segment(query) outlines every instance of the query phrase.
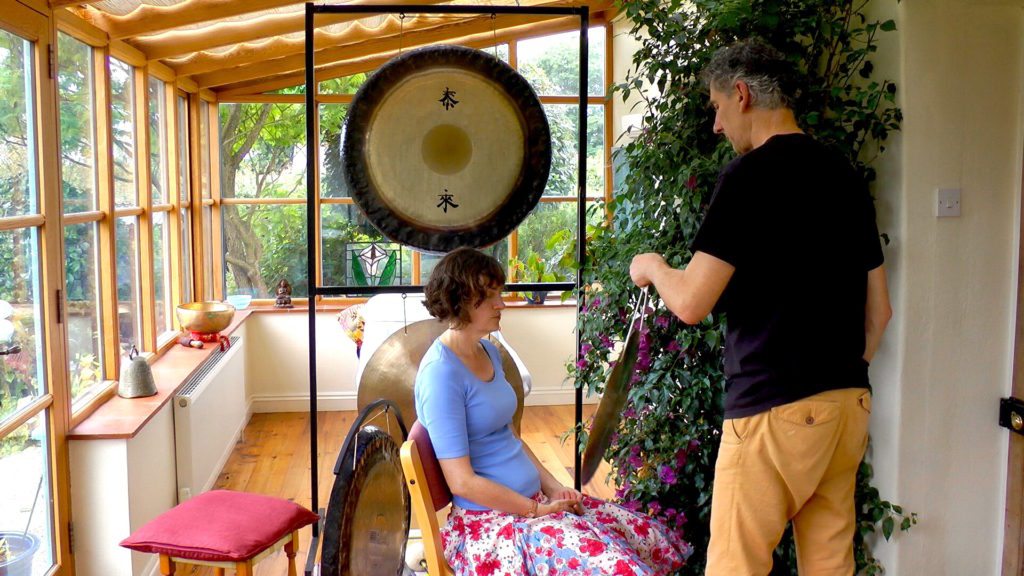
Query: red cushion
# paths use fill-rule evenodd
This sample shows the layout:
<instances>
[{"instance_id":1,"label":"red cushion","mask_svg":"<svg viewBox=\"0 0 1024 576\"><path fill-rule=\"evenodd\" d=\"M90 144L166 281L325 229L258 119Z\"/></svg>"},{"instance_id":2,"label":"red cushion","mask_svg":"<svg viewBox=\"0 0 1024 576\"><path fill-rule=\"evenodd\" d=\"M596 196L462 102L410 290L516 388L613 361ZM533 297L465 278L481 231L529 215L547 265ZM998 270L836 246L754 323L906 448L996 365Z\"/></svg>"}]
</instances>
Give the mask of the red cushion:
<instances>
[{"instance_id":1,"label":"red cushion","mask_svg":"<svg viewBox=\"0 0 1024 576\"><path fill-rule=\"evenodd\" d=\"M307 509L290 501L262 495L224 490L215 490L204 493L181 504L156 517L120 543L123 547L142 552L162 554L188 559L211 561L239 561L251 558L289 533L317 521L318 516Z\"/></svg>"},{"instance_id":2,"label":"red cushion","mask_svg":"<svg viewBox=\"0 0 1024 576\"><path fill-rule=\"evenodd\" d=\"M437 459L428 433L425 427L417 420L413 425L408 437L415 442L430 492L435 511L442 510L452 499L452 495L444 477L443 472Z\"/></svg>"}]
</instances>

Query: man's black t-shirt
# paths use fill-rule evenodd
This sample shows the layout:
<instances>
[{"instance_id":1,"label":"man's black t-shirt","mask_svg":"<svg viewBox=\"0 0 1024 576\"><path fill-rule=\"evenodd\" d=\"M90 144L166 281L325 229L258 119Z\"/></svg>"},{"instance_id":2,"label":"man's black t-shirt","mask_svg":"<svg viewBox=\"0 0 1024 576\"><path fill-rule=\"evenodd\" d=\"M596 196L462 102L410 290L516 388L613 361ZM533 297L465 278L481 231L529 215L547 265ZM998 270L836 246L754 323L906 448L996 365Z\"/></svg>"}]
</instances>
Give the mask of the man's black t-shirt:
<instances>
[{"instance_id":1,"label":"man's black t-shirt","mask_svg":"<svg viewBox=\"0 0 1024 576\"><path fill-rule=\"evenodd\" d=\"M715 310L725 312L727 327L725 358L726 390L725 417L738 419L827 390L868 386L867 363L864 359L867 272L883 264L873 204L865 185L846 160L804 134L777 135L725 166L704 220L691 247L732 264L736 269Z\"/></svg>"}]
</instances>

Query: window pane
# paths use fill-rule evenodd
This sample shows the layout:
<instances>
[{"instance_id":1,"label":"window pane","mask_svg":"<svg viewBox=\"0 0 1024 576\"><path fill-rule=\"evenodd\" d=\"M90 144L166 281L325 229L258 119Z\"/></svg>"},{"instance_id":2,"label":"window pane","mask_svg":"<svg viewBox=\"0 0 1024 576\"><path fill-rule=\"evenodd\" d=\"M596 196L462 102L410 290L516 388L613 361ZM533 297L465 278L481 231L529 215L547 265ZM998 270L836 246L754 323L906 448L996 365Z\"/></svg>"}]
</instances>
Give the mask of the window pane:
<instances>
[{"instance_id":1,"label":"window pane","mask_svg":"<svg viewBox=\"0 0 1024 576\"><path fill-rule=\"evenodd\" d=\"M168 212L155 212L152 219L153 225L153 255L154 277L155 321L156 332L159 337L172 329L170 322L171 316L170 303L170 282L171 278L170 259L167 254L167 246L169 246L169 239Z\"/></svg>"},{"instance_id":2,"label":"window pane","mask_svg":"<svg viewBox=\"0 0 1024 576\"><path fill-rule=\"evenodd\" d=\"M223 235L225 246L225 281L228 294L251 294L256 298L274 298L276 285L283 279L287 280L293 287L292 297L304 297L307 293L306 269L307 261L306 222L306 205L222 205Z\"/></svg>"},{"instance_id":3,"label":"window pane","mask_svg":"<svg viewBox=\"0 0 1024 576\"><path fill-rule=\"evenodd\" d=\"M517 281L523 282L575 281L574 261L577 220L576 202L541 202L531 213L518 228L518 260L524 266L517 271Z\"/></svg>"},{"instance_id":4,"label":"window pane","mask_svg":"<svg viewBox=\"0 0 1024 576\"><path fill-rule=\"evenodd\" d=\"M521 41L517 47L517 56L520 73L531 83L536 91L542 95L579 95L579 33L576 31ZM604 95L605 32L603 27L589 28L588 41L588 94L596 96Z\"/></svg>"},{"instance_id":5,"label":"window pane","mask_svg":"<svg viewBox=\"0 0 1024 576\"><path fill-rule=\"evenodd\" d=\"M385 239L365 218L356 205L325 204L321 206L322 256L323 284L329 286L358 285L352 262L352 251L365 249L372 242L379 242L384 248L389 250L395 246ZM396 267L390 284L412 284L412 251L406 246L395 260ZM387 259L382 264L387 265Z\"/></svg>"},{"instance_id":6,"label":"window pane","mask_svg":"<svg viewBox=\"0 0 1024 576\"><path fill-rule=\"evenodd\" d=\"M151 190L152 204L164 204L168 202L167 194L168 186L167 153L167 132L166 128L168 119L166 111L165 86L164 82L151 76L148 81L148 94L150 154Z\"/></svg>"},{"instance_id":7,"label":"window pane","mask_svg":"<svg viewBox=\"0 0 1024 576\"><path fill-rule=\"evenodd\" d=\"M134 82L134 71L132 67L114 58L110 58L111 115L112 114L115 203L119 207L136 205L138 201L135 173Z\"/></svg>"},{"instance_id":8,"label":"window pane","mask_svg":"<svg viewBox=\"0 0 1024 576\"><path fill-rule=\"evenodd\" d=\"M545 104L544 108L550 125L552 137L552 164L545 195L550 196L577 196L578 154L577 145L578 105ZM604 145L604 107L599 105L588 106L587 123L587 196L604 197L605 160Z\"/></svg>"},{"instance_id":9,"label":"window pane","mask_svg":"<svg viewBox=\"0 0 1024 576\"><path fill-rule=\"evenodd\" d=\"M183 204L188 204L191 200L191 182L190 175L188 113L187 101L185 97L179 95L177 99L178 115L178 160L180 200Z\"/></svg>"},{"instance_id":10,"label":"window pane","mask_svg":"<svg viewBox=\"0 0 1024 576\"><path fill-rule=\"evenodd\" d=\"M353 75L321 81L318 89L320 94L355 94L368 77L367 73L361 73Z\"/></svg>"},{"instance_id":11,"label":"window pane","mask_svg":"<svg viewBox=\"0 0 1024 576\"><path fill-rule=\"evenodd\" d=\"M320 193L321 197L332 198L347 197L351 196L344 174L345 174L341 156L341 133L347 111L347 105L341 104L320 104L319 108L320 116Z\"/></svg>"},{"instance_id":12,"label":"window pane","mask_svg":"<svg viewBox=\"0 0 1024 576\"><path fill-rule=\"evenodd\" d=\"M210 177L211 160L209 114L209 105L205 100L200 100L199 121L199 142L201 166L201 190L203 198L211 198L212 196Z\"/></svg>"},{"instance_id":13,"label":"window pane","mask_svg":"<svg viewBox=\"0 0 1024 576\"><path fill-rule=\"evenodd\" d=\"M202 206L203 259L204 283L202 288L203 294L203 299L207 301L213 300L214 296L213 281L214 283L213 271L212 244L212 210L210 206Z\"/></svg>"},{"instance_id":14,"label":"window pane","mask_svg":"<svg viewBox=\"0 0 1024 576\"><path fill-rule=\"evenodd\" d=\"M184 208L180 210L180 218L182 229L182 242L181 246L182 252L182 303L193 302L193 292L192 294L193 282L192 249L192 237L191 214L188 208Z\"/></svg>"},{"instance_id":15,"label":"window pane","mask_svg":"<svg viewBox=\"0 0 1024 576\"><path fill-rule=\"evenodd\" d=\"M420 269L420 284L426 284L429 279L430 274L443 255L433 254L421 252ZM479 249L483 252L492 256L498 260L507 271L508 257L508 239L506 238L489 247Z\"/></svg>"},{"instance_id":16,"label":"window pane","mask_svg":"<svg viewBox=\"0 0 1024 576\"><path fill-rule=\"evenodd\" d=\"M138 235L138 219L134 217L117 218L116 235L117 284L119 340L123 353L127 353L133 343L142 351L143 345L141 340L140 313Z\"/></svg>"},{"instance_id":17,"label":"window pane","mask_svg":"<svg viewBox=\"0 0 1024 576\"><path fill-rule=\"evenodd\" d=\"M39 254L36 228L0 232L0 353L0 413L0 422L16 410L21 403L28 402L47 392L45 383L42 315L39 308L41 300L39 296Z\"/></svg>"},{"instance_id":18,"label":"window pane","mask_svg":"<svg viewBox=\"0 0 1024 576\"><path fill-rule=\"evenodd\" d=\"M224 104L220 106L221 164L221 194L223 198L305 198L305 106L300 104Z\"/></svg>"},{"instance_id":19,"label":"window pane","mask_svg":"<svg viewBox=\"0 0 1024 576\"><path fill-rule=\"evenodd\" d=\"M0 216L15 216L37 212L37 183L35 103L33 66L32 62L33 44L0 28L0 100L3 104L3 112L0 117Z\"/></svg>"},{"instance_id":20,"label":"window pane","mask_svg":"<svg viewBox=\"0 0 1024 576\"><path fill-rule=\"evenodd\" d=\"M95 158L94 104L94 82L91 47L62 32L58 36L58 86L60 101L61 171L65 213L94 210L96 206Z\"/></svg>"},{"instance_id":21,"label":"window pane","mask_svg":"<svg viewBox=\"0 0 1024 576\"><path fill-rule=\"evenodd\" d=\"M103 381L101 302L99 298L97 271L99 267L96 222L65 226L66 311L69 371L73 404L91 395L96 389L96 385Z\"/></svg>"},{"instance_id":22,"label":"window pane","mask_svg":"<svg viewBox=\"0 0 1024 576\"><path fill-rule=\"evenodd\" d=\"M33 576L41 576L48 573L54 565L53 544L52 510L49 504L50 487L49 450L46 431L47 427L45 410L0 440L0 495L0 515L4 528L14 531L5 534L7 546L14 550L28 551L31 559L22 572L22 567L9 565L0 568L3 574Z\"/></svg>"}]
</instances>

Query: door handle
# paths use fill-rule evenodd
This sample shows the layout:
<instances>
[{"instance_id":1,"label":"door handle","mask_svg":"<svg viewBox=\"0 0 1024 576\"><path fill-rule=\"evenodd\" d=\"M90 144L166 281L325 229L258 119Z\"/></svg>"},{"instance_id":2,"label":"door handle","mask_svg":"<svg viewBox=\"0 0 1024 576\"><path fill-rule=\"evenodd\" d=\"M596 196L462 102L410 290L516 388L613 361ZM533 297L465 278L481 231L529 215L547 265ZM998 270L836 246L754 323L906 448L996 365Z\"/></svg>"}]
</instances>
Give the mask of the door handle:
<instances>
[{"instance_id":1,"label":"door handle","mask_svg":"<svg viewBox=\"0 0 1024 576\"><path fill-rule=\"evenodd\" d=\"M1019 434L1024 435L1024 401L1018 398L1012 397L1007 398L1002 398L1000 402L1000 408L999 425Z\"/></svg>"}]
</instances>

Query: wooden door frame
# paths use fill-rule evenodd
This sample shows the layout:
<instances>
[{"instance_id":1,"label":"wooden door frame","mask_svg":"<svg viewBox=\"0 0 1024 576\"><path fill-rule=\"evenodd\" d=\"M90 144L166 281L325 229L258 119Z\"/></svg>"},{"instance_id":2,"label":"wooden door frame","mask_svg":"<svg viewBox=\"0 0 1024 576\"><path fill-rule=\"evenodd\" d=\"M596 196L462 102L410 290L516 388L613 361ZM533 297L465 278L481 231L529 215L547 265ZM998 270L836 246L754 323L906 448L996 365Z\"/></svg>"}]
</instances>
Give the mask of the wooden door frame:
<instances>
[{"instance_id":1,"label":"wooden door frame","mask_svg":"<svg viewBox=\"0 0 1024 576\"><path fill-rule=\"evenodd\" d=\"M1002 576L1018 576L1024 572L1024 472L1024 436L1008 431L1009 437L1006 501L1002 571ZM1017 285L1017 305L1014 334L1011 394L1018 398L1024 398L1024 274L1024 229L1022 229L1018 242ZM1018 226L1024 226L1024 170L1022 168L1020 194L1022 200L1018 217Z\"/></svg>"}]
</instances>

